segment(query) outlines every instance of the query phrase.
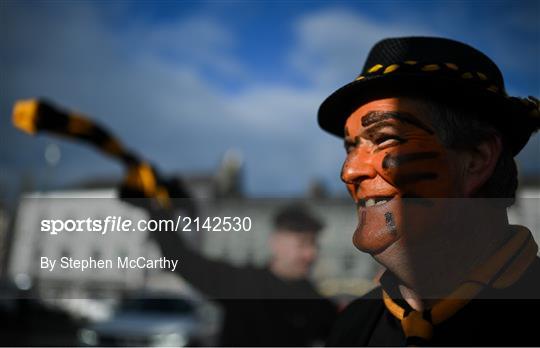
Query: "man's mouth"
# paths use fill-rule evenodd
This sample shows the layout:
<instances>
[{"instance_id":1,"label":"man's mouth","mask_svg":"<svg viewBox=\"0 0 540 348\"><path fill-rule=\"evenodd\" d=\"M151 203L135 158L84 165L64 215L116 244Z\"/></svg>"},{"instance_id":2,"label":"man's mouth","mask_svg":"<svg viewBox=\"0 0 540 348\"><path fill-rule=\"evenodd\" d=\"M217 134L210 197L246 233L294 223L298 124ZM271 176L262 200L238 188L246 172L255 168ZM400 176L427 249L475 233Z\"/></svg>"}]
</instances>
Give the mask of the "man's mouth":
<instances>
[{"instance_id":1,"label":"man's mouth","mask_svg":"<svg viewBox=\"0 0 540 348\"><path fill-rule=\"evenodd\" d=\"M374 196L372 197L368 197L361 199L359 199L358 203L358 207L366 208L383 205L387 203L395 197L393 196Z\"/></svg>"}]
</instances>

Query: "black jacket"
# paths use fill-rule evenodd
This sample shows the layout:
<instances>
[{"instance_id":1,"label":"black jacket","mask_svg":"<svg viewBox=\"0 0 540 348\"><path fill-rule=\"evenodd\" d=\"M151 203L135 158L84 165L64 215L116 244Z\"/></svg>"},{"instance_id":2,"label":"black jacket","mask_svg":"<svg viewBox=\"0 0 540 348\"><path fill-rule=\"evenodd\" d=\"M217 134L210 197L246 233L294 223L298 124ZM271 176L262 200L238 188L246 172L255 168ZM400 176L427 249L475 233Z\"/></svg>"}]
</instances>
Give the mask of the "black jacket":
<instances>
[{"instance_id":1,"label":"black jacket","mask_svg":"<svg viewBox=\"0 0 540 348\"><path fill-rule=\"evenodd\" d=\"M324 343L335 321L337 314L335 305L330 301L321 297L310 282L306 280L288 281L278 278L265 268L236 267L226 263L209 259L185 246L180 237L174 233L164 232L155 234L164 256L181 260L176 272L210 299L218 301L224 309L224 326L219 344L226 346L309 346Z\"/></svg>"},{"instance_id":2,"label":"black jacket","mask_svg":"<svg viewBox=\"0 0 540 348\"><path fill-rule=\"evenodd\" d=\"M433 338L428 344L434 346L540 346L539 320L537 316L540 312L540 260L538 256L521 278L513 285L504 289L489 288L482 291L477 298L473 300L452 317L435 327ZM386 308L382 300L382 292L380 286L368 294L350 304L338 319L327 343L328 346L405 346L405 339L400 323Z\"/></svg>"}]
</instances>

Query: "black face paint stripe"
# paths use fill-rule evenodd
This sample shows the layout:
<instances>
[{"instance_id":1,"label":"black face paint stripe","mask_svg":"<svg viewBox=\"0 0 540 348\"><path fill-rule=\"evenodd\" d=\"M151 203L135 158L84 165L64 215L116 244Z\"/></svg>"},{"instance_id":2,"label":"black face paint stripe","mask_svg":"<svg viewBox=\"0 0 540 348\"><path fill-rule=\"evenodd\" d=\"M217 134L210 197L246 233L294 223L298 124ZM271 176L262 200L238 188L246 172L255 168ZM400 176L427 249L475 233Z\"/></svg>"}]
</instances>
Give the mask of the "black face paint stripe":
<instances>
[{"instance_id":1,"label":"black face paint stripe","mask_svg":"<svg viewBox=\"0 0 540 348\"><path fill-rule=\"evenodd\" d=\"M365 226L366 222L365 219L366 221L366 212L364 211L362 211L361 216L360 226Z\"/></svg>"},{"instance_id":2,"label":"black face paint stripe","mask_svg":"<svg viewBox=\"0 0 540 348\"><path fill-rule=\"evenodd\" d=\"M349 137L350 135L349 131L347 127L345 127L344 132L345 137Z\"/></svg>"},{"instance_id":3,"label":"black face paint stripe","mask_svg":"<svg viewBox=\"0 0 540 348\"><path fill-rule=\"evenodd\" d=\"M433 180L437 178L439 176L435 173L427 172L423 173L405 174L403 174L398 176L395 180L395 184L398 186L409 184L420 181L427 180Z\"/></svg>"},{"instance_id":4,"label":"black face paint stripe","mask_svg":"<svg viewBox=\"0 0 540 348\"><path fill-rule=\"evenodd\" d=\"M383 169L394 168L401 165L405 163L411 162L419 160L431 159L435 158L439 156L439 152L416 152L418 153L401 154L395 155L387 154L382 161L382 165Z\"/></svg>"},{"instance_id":5,"label":"black face paint stripe","mask_svg":"<svg viewBox=\"0 0 540 348\"><path fill-rule=\"evenodd\" d=\"M385 215L385 218L386 224L390 231L394 232L395 234L396 230L396 227L392 212L387 212L383 215Z\"/></svg>"},{"instance_id":6,"label":"black face paint stripe","mask_svg":"<svg viewBox=\"0 0 540 348\"><path fill-rule=\"evenodd\" d=\"M388 111L372 111L363 116L361 122L362 126L367 127L381 121L389 119L396 119L402 122L408 123L413 125L429 133L430 134L434 134L434 131L413 116L412 114L404 112Z\"/></svg>"}]
</instances>

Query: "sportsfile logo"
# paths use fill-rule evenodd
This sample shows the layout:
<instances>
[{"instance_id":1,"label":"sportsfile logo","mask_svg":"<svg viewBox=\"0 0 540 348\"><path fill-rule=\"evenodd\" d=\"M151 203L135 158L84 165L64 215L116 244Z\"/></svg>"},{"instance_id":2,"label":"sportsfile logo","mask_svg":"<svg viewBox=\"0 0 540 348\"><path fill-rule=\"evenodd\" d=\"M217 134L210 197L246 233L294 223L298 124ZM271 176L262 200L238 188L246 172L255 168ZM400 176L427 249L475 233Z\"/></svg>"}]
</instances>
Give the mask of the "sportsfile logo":
<instances>
[{"instance_id":1,"label":"sportsfile logo","mask_svg":"<svg viewBox=\"0 0 540 348\"><path fill-rule=\"evenodd\" d=\"M41 231L49 234L55 236L63 232L96 232L104 235L110 232L116 232L145 231L153 232L158 231L182 231L186 232L199 231L227 232L234 231L251 231L252 227L252 219L247 216L241 217L235 216L196 218L184 216L179 216L175 219L141 220L134 221L120 216L108 216L104 219L95 219L91 218L81 219L45 219L41 220Z\"/></svg>"},{"instance_id":2,"label":"sportsfile logo","mask_svg":"<svg viewBox=\"0 0 540 348\"><path fill-rule=\"evenodd\" d=\"M104 219L95 219L91 218L81 219L45 219L41 221L41 231L49 233L51 235L57 235L63 232L96 232L104 235L110 232L150 231L175 231L179 229L181 221L180 217L175 220L139 220L135 222L120 216L108 216Z\"/></svg>"}]
</instances>

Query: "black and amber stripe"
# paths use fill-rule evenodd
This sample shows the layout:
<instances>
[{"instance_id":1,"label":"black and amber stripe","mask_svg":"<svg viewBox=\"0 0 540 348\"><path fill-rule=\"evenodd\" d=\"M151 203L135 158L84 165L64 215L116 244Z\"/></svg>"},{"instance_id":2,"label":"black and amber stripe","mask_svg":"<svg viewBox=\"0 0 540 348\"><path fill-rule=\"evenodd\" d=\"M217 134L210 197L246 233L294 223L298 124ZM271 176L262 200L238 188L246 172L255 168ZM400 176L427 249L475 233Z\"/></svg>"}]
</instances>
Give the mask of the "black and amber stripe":
<instances>
[{"instance_id":1,"label":"black and amber stripe","mask_svg":"<svg viewBox=\"0 0 540 348\"><path fill-rule=\"evenodd\" d=\"M104 153L122 162L126 166L127 171L120 189L123 196L156 199L160 206L168 209L171 205L169 192L166 184L157 173L156 169L146 162L140 159L132 152L128 150L106 129L94 121L79 114L59 109L45 100L32 99L16 101L14 108L12 119L15 127L29 134L35 134L43 131L69 138L83 141L95 147Z\"/></svg>"}]
</instances>

